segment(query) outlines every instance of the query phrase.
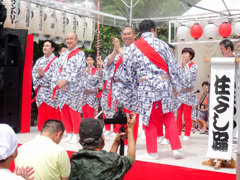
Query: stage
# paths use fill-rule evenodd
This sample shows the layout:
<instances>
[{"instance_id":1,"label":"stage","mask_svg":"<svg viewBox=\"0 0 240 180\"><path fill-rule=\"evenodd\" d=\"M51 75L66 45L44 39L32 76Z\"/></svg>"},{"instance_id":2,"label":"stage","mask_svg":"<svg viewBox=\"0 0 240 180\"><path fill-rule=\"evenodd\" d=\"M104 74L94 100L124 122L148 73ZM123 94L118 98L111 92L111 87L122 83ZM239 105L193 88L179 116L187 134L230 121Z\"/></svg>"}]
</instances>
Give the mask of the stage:
<instances>
[{"instance_id":1,"label":"stage","mask_svg":"<svg viewBox=\"0 0 240 180\"><path fill-rule=\"evenodd\" d=\"M214 168L209 166L203 166L201 162L209 160L206 156L207 150L208 139L208 135L204 134L200 134L198 132L191 134L190 141L182 141L182 150L185 154L184 159L174 159L172 153L170 145L158 145L159 160L150 161L143 161L138 159L138 156L146 153L145 140L144 138L138 138L136 148L136 161L132 168L125 177L124 180L129 180L140 179L144 180L148 179L152 180L156 179L169 180L177 180L185 179L197 180L218 179L236 180L236 169L222 168L218 170L214 170ZM39 133L36 126L31 128L31 133L21 133L17 134L18 142L19 144L23 144L28 141L34 139ZM76 144L60 143L68 152L69 156L75 151L81 149L81 144ZM109 150L114 138L115 137L111 135L107 135L105 138L105 150ZM231 154L236 161L236 154L234 152ZM237 146L233 144L233 150L234 151L237 150Z\"/></svg>"}]
</instances>

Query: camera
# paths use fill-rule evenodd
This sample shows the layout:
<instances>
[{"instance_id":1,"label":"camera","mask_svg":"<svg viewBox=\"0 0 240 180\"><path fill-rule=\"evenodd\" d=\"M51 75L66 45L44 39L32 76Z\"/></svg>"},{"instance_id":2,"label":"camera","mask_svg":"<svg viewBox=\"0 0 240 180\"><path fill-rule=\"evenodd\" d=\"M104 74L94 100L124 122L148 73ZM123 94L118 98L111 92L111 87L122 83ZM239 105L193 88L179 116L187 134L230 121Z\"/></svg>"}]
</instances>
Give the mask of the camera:
<instances>
[{"instance_id":1,"label":"camera","mask_svg":"<svg viewBox=\"0 0 240 180\"><path fill-rule=\"evenodd\" d=\"M117 104L117 111L113 116L113 118L108 118L104 119L105 124L119 124L123 125L119 128L119 133L124 132L126 132L126 129L124 125L128 124L127 123L127 119L126 114L124 111L123 113L124 105L123 103L119 101ZM124 155L124 142L121 138L120 147L119 155L120 153L120 155ZM130 117L131 119L131 116Z\"/></svg>"},{"instance_id":2,"label":"camera","mask_svg":"<svg viewBox=\"0 0 240 180\"><path fill-rule=\"evenodd\" d=\"M124 111L123 113L124 105L122 102L118 102L116 108L117 108L117 112L113 115L113 118L107 118L103 121L105 121L105 124L117 124L126 125L127 123L127 119L126 114Z\"/></svg>"}]
</instances>

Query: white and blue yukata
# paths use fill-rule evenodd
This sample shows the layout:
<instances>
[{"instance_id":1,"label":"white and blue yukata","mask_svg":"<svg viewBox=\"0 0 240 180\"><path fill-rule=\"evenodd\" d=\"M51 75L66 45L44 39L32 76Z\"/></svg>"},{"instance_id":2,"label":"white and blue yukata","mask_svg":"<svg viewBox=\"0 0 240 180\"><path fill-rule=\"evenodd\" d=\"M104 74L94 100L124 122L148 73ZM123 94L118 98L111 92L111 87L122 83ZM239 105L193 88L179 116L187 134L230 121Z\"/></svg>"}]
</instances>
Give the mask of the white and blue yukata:
<instances>
[{"instance_id":1,"label":"white and blue yukata","mask_svg":"<svg viewBox=\"0 0 240 180\"><path fill-rule=\"evenodd\" d=\"M134 43L132 44L124 50L123 61L123 71L126 73L122 73L121 80L125 82L133 83L137 81L139 82L137 89L139 105L140 110L139 115L145 127L147 150L148 153L157 153L157 126L161 124L161 119L166 127L166 131L169 135L169 139L173 150L181 148L181 144L178 135L174 116L172 112L173 99L173 88L178 92L180 92L182 88L181 81L182 77L182 73L178 64L173 54L170 50L168 45L164 42L154 37L154 34L150 32L146 32L142 34L142 38L162 57L166 64L168 68L169 72L169 78L162 78L168 76L165 71L158 67L143 54L137 47Z\"/></svg>"},{"instance_id":2,"label":"white and blue yukata","mask_svg":"<svg viewBox=\"0 0 240 180\"><path fill-rule=\"evenodd\" d=\"M80 113L82 109L84 88L83 87L85 67L85 55L83 51L80 51L68 59L69 54L78 49L75 46L72 50L63 52L59 58L58 63L58 67L56 71L56 75L54 77L52 88L57 87L57 80L66 80L67 82L66 86L66 90L58 89L56 93L59 93L57 97L58 99L59 107L61 111L61 116L67 133L71 133L78 134L79 127L81 119ZM61 73L59 72L62 68Z\"/></svg>"}]
</instances>

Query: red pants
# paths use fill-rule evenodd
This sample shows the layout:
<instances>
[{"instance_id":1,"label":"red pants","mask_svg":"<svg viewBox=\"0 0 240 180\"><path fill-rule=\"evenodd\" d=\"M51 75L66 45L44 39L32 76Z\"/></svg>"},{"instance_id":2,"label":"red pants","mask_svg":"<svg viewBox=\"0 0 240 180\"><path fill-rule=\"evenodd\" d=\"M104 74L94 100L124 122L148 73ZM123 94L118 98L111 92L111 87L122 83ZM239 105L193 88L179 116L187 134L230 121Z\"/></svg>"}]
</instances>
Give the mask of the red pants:
<instances>
[{"instance_id":1,"label":"red pants","mask_svg":"<svg viewBox=\"0 0 240 180\"><path fill-rule=\"evenodd\" d=\"M157 128L157 137L159 137L163 136L163 128L162 119L160 119L161 122Z\"/></svg>"},{"instance_id":2,"label":"red pants","mask_svg":"<svg viewBox=\"0 0 240 180\"><path fill-rule=\"evenodd\" d=\"M95 113L95 109L90 106L87 104L86 104L82 107L83 113L83 115L84 119L89 118L95 118L94 113Z\"/></svg>"},{"instance_id":3,"label":"red pants","mask_svg":"<svg viewBox=\"0 0 240 180\"><path fill-rule=\"evenodd\" d=\"M182 103L182 105L178 108L177 113L177 122L178 134L181 135L183 126L182 123L182 114L184 114L185 128L185 136L190 136L191 131L192 123L191 115L192 107L188 105Z\"/></svg>"},{"instance_id":4,"label":"red pants","mask_svg":"<svg viewBox=\"0 0 240 180\"><path fill-rule=\"evenodd\" d=\"M172 150L176 150L181 148L182 147L180 141L177 130L177 128L174 115L173 112L170 112L163 114L161 101L156 101L158 102L154 102L152 106L152 109L149 121L149 126L144 126L146 136L146 140L147 152L150 153L157 153L157 143L158 127L161 125L162 121L165 127L165 130L168 135L169 140L171 145ZM158 106L156 109L156 104L158 104Z\"/></svg>"},{"instance_id":5,"label":"red pants","mask_svg":"<svg viewBox=\"0 0 240 180\"><path fill-rule=\"evenodd\" d=\"M111 124L105 124L105 129L106 131L110 131L111 129ZM113 124L113 131L114 133L118 133L118 130L115 124ZM103 114L103 122L106 117L104 113Z\"/></svg>"},{"instance_id":6,"label":"red pants","mask_svg":"<svg viewBox=\"0 0 240 180\"><path fill-rule=\"evenodd\" d=\"M54 119L61 120L61 117L59 117L59 111L56 109L48 105L44 102L42 102L42 103L38 108L38 131L41 131L42 129L43 124L49 119Z\"/></svg>"},{"instance_id":7,"label":"red pants","mask_svg":"<svg viewBox=\"0 0 240 180\"><path fill-rule=\"evenodd\" d=\"M72 109L66 104L65 104L62 109L61 111L61 115L63 123L65 127L66 133L70 133L79 134L79 128L81 120L81 114L78 112Z\"/></svg>"}]
</instances>

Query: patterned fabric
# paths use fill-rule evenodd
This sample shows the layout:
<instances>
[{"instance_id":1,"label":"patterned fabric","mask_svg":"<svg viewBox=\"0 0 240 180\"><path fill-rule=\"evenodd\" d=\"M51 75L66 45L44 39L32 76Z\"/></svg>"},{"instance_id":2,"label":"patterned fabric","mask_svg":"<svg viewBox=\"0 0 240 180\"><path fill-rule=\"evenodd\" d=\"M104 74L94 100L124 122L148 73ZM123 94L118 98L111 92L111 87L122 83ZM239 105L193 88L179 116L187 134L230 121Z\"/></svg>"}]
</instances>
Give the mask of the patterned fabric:
<instances>
[{"instance_id":1,"label":"patterned fabric","mask_svg":"<svg viewBox=\"0 0 240 180\"><path fill-rule=\"evenodd\" d=\"M198 119L206 121L208 121L208 111L205 111L203 112L197 109L194 110L193 108L192 113L192 119L196 121ZM201 97L198 104L198 108L203 109L204 109L208 108L209 102L208 103L209 98L208 100L209 97L207 93L207 96L204 92L201 96Z\"/></svg>"},{"instance_id":2,"label":"patterned fabric","mask_svg":"<svg viewBox=\"0 0 240 180\"><path fill-rule=\"evenodd\" d=\"M83 101L83 105L87 104L91 107L95 109L97 109L98 108L99 100L96 96L97 94L97 88L101 86L100 83L102 82L100 81L101 77L99 77L99 70L97 70L92 76L92 68L90 68L90 73L88 74L85 73L84 76L84 81L83 86L85 91L86 90L93 92L89 94L85 94L84 92ZM85 71L86 72L87 68Z\"/></svg>"},{"instance_id":3,"label":"patterned fabric","mask_svg":"<svg viewBox=\"0 0 240 180\"><path fill-rule=\"evenodd\" d=\"M125 108L135 113L139 114L139 105L137 96L137 92L138 82L135 78L133 82L121 82L121 83L113 81L112 88L113 96L112 100L115 105L116 100L123 102ZM124 81L125 80L124 76L126 76L126 72L123 69L123 65L121 64L116 71L114 75L113 79L116 80ZM112 77L117 62L120 57L119 53L115 58L113 63L108 67L106 68L107 70L111 76ZM124 47L124 50L126 50L126 47Z\"/></svg>"},{"instance_id":4,"label":"patterned fabric","mask_svg":"<svg viewBox=\"0 0 240 180\"><path fill-rule=\"evenodd\" d=\"M150 116L153 102L158 101L162 101L162 109L164 114L173 110L172 108L173 102L173 88L178 92L180 92L182 88L181 80L183 79L179 64L177 62L173 54L170 50L168 45L164 42L154 37L153 33L148 32L142 34L142 38L150 44L161 56L165 61L168 67L169 71L170 81L161 78L160 74L161 75L166 73L155 65L133 44L128 47L124 52L123 59L123 66L121 74L121 79L125 82L129 82L133 84L139 80L139 79L146 78L146 81L140 82L138 88L138 99L140 106L140 114L139 118L141 118L144 125L148 126Z\"/></svg>"},{"instance_id":5,"label":"patterned fabric","mask_svg":"<svg viewBox=\"0 0 240 180\"><path fill-rule=\"evenodd\" d=\"M197 121L197 119L198 119L202 120L207 121L208 116L207 118L205 114L205 113L197 109L193 109L192 111L191 118L192 116L192 120Z\"/></svg>"},{"instance_id":6,"label":"patterned fabric","mask_svg":"<svg viewBox=\"0 0 240 180\"><path fill-rule=\"evenodd\" d=\"M69 177L69 180L92 180L96 179L101 180L119 180L123 179L125 174L130 170L134 161L132 156L121 156L116 153L108 152L101 150L97 151L93 150L80 150L72 155L70 160L71 162L71 173Z\"/></svg>"},{"instance_id":7,"label":"patterned fabric","mask_svg":"<svg viewBox=\"0 0 240 180\"><path fill-rule=\"evenodd\" d=\"M183 88L190 88L195 86L195 82L197 77L198 69L197 65L196 64L192 65L189 69L189 63L191 63L191 61L184 67L186 68L182 69L183 77L182 81L183 85ZM177 109L181 106L182 103L186 104L190 106L194 106L198 104L198 101L193 91L191 92L180 92L176 99L175 106L176 110Z\"/></svg>"},{"instance_id":8,"label":"patterned fabric","mask_svg":"<svg viewBox=\"0 0 240 180\"><path fill-rule=\"evenodd\" d=\"M45 74L46 75L39 78L37 78L38 73L37 72L37 68L41 68L45 69L45 68L48 64L55 56L54 54L50 54L52 55L48 58L45 58L45 56L42 57L37 60L32 70L33 86L34 90L36 90L38 86L40 86L36 97L36 103L38 107L44 102L48 105L52 107L56 108L56 100L52 100L51 98L52 94L51 87L51 83L52 77L54 73L55 69L54 62L55 64L58 60L57 58L52 62L49 68Z\"/></svg>"},{"instance_id":9,"label":"patterned fabric","mask_svg":"<svg viewBox=\"0 0 240 180\"><path fill-rule=\"evenodd\" d=\"M66 50L68 51L63 52L59 58L57 66L52 83L51 88L54 89L57 85L57 81L60 80L67 80L66 89L66 91L65 91L58 89L56 93L57 95L58 96L53 99L57 98L58 103L60 110L62 109L65 103L72 109L78 112L81 112L82 106L84 88L83 87L83 80L85 69L85 55L83 51L81 51L76 54L69 59L67 59L69 54L73 51L77 49L77 46L70 51ZM60 67L63 66L61 74L60 73Z\"/></svg>"},{"instance_id":10,"label":"patterned fabric","mask_svg":"<svg viewBox=\"0 0 240 180\"><path fill-rule=\"evenodd\" d=\"M115 112L115 103L114 105L112 100L112 108L108 107L108 101L107 97L109 92L110 87L110 83L111 75L110 77L111 71L106 71L111 69L107 67L108 56L103 62L103 67L104 69L103 68L102 84L101 82L102 86L101 89L103 89L103 86L106 81L107 81L106 89L102 92L101 101L101 106L102 110L107 118L112 118ZM111 70L114 71L114 70L115 69ZM113 94L112 97L113 99Z\"/></svg>"}]
</instances>

